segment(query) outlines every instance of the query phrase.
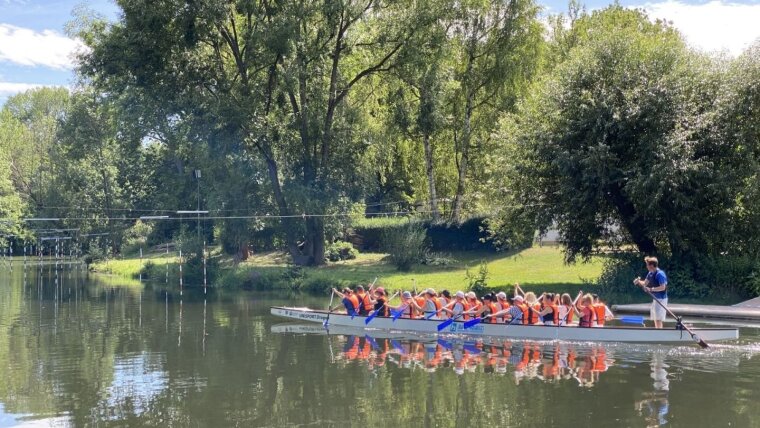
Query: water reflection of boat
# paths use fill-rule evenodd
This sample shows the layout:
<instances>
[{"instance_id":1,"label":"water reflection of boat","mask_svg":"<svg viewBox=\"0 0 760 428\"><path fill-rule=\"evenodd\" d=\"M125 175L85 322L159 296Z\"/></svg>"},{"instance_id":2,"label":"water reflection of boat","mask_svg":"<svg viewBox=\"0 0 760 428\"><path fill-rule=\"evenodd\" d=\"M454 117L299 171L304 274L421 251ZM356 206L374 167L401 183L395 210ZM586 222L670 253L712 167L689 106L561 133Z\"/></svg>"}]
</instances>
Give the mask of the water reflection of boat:
<instances>
[{"instance_id":1,"label":"water reflection of boat","mask_svg":"<svg viewBox=\"0 0 760 428\"><path fill-rule=\"evenodd\" d=\"M498 375L510 375L516 384L532 380L548 382L575 381L580 387L592 387L597 383L601 374L614 364L614 359L604 346L599 344L589 345L560 342L515 341L489 338L467 339L462 337L446 338L411 336L407 333L376 330L370 331L344 326L340 327L334 326L328 330L311 324L281 324L270 327L273 333L331 335L342 344L342 350L335 355L333 360L340 364L358 363L366 365L371 370L388 365L415 370L419 369L431 372L442 369L451 370L458 374L481 371Z\"/></svg>"},{"instance_id":2,"label":"water reflection of boat","mask_svg":"<svg viewBox=\"0 0 760 428\"><path fill-rule=\"evenodd\" d=\"M448 334L529 339L536 340L553 340L611 342L660 343L691 342L695 340L687 331L674 328L670 329L656 329L640 327L618 327L614 326L598 328L558 327L553 326L492 324L482 323L466 330L462 321L455 321L440 333L437 328L442 321L418 319L394 319L377 317L372 322L370 326L372 330L404 331L427 334ZM329 312L304 308L271 307L270 311L274 315L286 318L309 322L322 323L327 319ZM706 342L739 339L738 328L692 328L695 334ZM332 313L329 319L330 329L342 326L364 329L366 317Z\"/></svg>"}]
</instances>

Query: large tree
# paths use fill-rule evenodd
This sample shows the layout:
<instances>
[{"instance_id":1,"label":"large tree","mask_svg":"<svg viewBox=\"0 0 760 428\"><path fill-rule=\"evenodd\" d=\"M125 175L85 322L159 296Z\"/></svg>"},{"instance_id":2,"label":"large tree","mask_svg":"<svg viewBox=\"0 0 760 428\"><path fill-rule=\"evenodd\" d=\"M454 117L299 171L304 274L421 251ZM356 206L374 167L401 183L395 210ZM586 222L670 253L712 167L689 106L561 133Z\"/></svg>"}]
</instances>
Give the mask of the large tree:
<instances>
[{"instance_id":1,"label":"large tree","mask_svg":"<svg viewBox=\"0 0 760 428\"><path fill-rule=\"evenodd\" d=\"M521 205L519 209L506 210L513 218L529 217L544 228L556 226L567 249L567 258L587 257L601 244L631 243L644 253L715 254L731 249L737 202L752 176L758 147L725 132L714 105L724 91L723 72L710 60L690 52L677 32L663 23L652 23L643 13L613 6L582 21L585 37L568 52L568 59L555 68L520 107L520 113L503 121L505 173L511 179L506 198Z\"/></svg>"},{"instance_id":2,"label":"large tree","mask_svg":"<svg viewBox=\"0 0 760 428\"><path fill-rule=\"evenodd\" d=\"M334 201L351 192L352 185L358 181L355 165L362 149L352 132L359 121L349 94L371 76L388 71L405 59L405 49L418 43L428 24L434 20L425 2L368 0L364 1L274 2L250 0L232 3L212 2L118 0L123 12L118 23L106 26L99 24L90 27L83 36L92 49L82 58L81 72L103 91L114 93L137 89L153 96L166 107L159 113L168 116L209 115L215 119L218 127L233 131L249 150L265 162L273 199L281 216L289 250L295 261L302 264L319 264L323 262L325 236L323 215Z\"/></svg>"}]
</instances>

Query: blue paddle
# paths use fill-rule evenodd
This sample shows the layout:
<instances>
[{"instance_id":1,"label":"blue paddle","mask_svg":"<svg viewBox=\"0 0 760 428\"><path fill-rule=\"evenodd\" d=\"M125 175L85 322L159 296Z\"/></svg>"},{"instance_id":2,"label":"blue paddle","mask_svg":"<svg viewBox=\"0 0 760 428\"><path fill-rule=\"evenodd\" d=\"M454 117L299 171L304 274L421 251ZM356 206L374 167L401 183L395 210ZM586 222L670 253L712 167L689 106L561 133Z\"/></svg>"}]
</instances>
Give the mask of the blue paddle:
<instances>
[{"instance_id":1,"label":"blue paddle","mask_svg":"<svg viewBox=\"0 0 760 428\"><path fill-rule=\"evenodd\" d=\"M465 322L463 326L466 329L468 329L482 322L483 320L483 318L479 317Z\"/></svg>"},{"instance_id":2,"label":"blue paddle","mask_svg":"<svg viewBox=\"0 0 760 428\"><path fill-rule=\"evenodd\" d=\"M644 324L644 317L642 316L620 316L619 320L624 323L635 324Z\"/></svg>"},{"instance_id":3,"label":"blue paddle","mask_svg":"<svg viewBox=\"0 0 760 428\"><path fill-rule=\"evenodd\" d=\"M439 332L445 329L449 326L457 319L463 315L461 314L458 315L449 319L438 324L437 329L438 333Z\"/></svg>"},{"instance_id":4,"label":"blue paddle","mask_svg":"<svg viewBox=\"0 0 760 428\"><path fill-rule=\"evenodd\" d=\"M398 309L393 315L392 321L394 322L401 316L408 306L409 305L404 305L404 306Z\"/></svg>"}]
</instances>

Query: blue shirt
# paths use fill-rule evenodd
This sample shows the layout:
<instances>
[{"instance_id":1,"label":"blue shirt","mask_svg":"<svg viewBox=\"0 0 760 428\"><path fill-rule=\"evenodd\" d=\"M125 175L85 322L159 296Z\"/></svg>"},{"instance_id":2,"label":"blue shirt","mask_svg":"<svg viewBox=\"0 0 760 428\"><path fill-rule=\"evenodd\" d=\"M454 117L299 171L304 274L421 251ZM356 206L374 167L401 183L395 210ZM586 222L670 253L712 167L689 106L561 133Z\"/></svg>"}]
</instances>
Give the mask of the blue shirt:
<instances>
[{"instance_id":1,"label":"blue shirt","mask_svg":"<svg viewBox=\"0 0 760 428\"><path fill-rule=\"evenodd\" d=\"M667 285L668 281L665 272L658 268L653 272L648 272L646 279L647 283L648 283L647 287L650 288L658 287L662 285ZM653 296L658 299L667 299L667 289L665 290L656 292L652 292Z\"/></svg>"},{"instance_id":2,"label":"blue shirt","mask_svg":"<svg viewBox=\"0 0 760 428\"><path fill-rule=\"evenodd\" d=\"M509 310L508 314L512 317L509 323L510 324L522 324L522 318L523 314L521 309L518 306L514 305L509 308Z\"/></svg>"}]
</instances>

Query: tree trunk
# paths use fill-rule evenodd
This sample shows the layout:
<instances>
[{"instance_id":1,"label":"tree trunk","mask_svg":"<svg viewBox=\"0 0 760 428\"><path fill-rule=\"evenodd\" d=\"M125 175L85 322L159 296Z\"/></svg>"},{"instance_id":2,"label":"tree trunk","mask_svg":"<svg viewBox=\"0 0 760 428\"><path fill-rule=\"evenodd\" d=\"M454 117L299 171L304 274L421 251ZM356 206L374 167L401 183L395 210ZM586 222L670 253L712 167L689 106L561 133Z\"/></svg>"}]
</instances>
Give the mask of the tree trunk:
<instances>
[{"instance_id":1,"label":"tree trunk","mask_svg":"<svg viewBox=\"0 0 760 428\"><path fill-rule=\"evenodd\" d=\"M281 216L291 216L289 208L282 192L281 186L279 182L278 169L276 161L269 156L265 156L266 160L268 173L278 211ZM308 261L301 253L298 248L297 239L295 232L295 219L288 217L282 217L281 222L284 229L286 237L286 243L290 254L295 264L300 265L305 265Z\"/></svg>"},{"instance_id":2,"label":"tree trunk","mask_svg":"<svg viewBox=\"0 0 760 428\"><path fill-rule=\"evenodd\" d=\"M651 255L657 254L657 248L655 242L648 234L646 219L640 216L631 202L624 194L623 189L618 185L611 185L609 189L610 198L613 204L616 208L624 227L629 233L634 243L640 252Z\"/></svg>"},{"instance_id":3,"label":"tree trunk","mask_svg":"<svg viewBox=\"0 0 760 428\"><path fill-rule=\"evenodd\" d=\"M471 136L471 119L473 103L473 94L469 92L467 94L464 116L464 123L462 135L461 152L458 168L458 180L457 187L452 214L452 220L459 222L461 218L466 181L466 176L468 165L468 161Z\"/></svg>"},{"instance_id":4,"label":"tree trunk","mask_svg":"<svg viewBox=\"0 0 760 428\"><path fill-rule=\"evenodd\" d=\"M308 259L308 264L314 266L325 264L325 241L324 220L320 217L310 217L306 219L306 232L307 240L304 251L305 254Z\"/></svg>"},{"instance_id":5,"label":"tree trunk","mask_svg":"<svg viewBox=\"0 0 760 428\"><path fill-rule=\"evenodd\" d=\"M435 183L433 160L433 153L430 141L430 137L427 133L423 135L423 144L425 153L426 169L428 181L431 214L433 221L437 221L439 219L439 215L437 201L437 197Z\"/></svg>"}]
</instances>

